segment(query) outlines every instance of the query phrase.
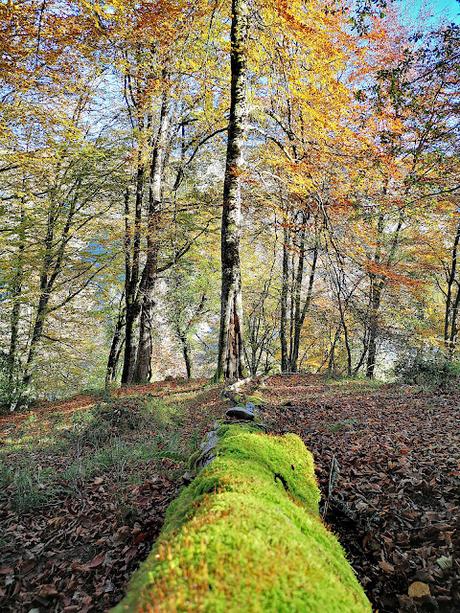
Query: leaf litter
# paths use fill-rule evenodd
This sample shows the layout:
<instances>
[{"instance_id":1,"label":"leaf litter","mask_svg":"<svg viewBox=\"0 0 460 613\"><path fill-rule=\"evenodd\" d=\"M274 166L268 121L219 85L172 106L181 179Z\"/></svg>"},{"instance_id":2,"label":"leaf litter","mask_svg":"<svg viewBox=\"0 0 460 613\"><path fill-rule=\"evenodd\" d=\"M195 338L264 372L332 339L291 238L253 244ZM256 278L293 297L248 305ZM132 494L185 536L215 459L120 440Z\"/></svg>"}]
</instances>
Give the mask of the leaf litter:
<instances>
[{"instance_id":1,"label":"leaf litter","mask_svg":"<svg viewBox=\"0 0 460 613\"><path fill-rule=\"evenodd\" d=\"M328 382L318 376L273 376L265 384L263 391L266 402L263 419L277 432L291 431L299 435L314 454L319 482L322 490L324 519L339 537L357 574L374 606L380 612L409 611L436 611L452 613L460 609L460 395L453 393L432 392L415 387L390 384L378 387L361 382ZM334 485L331 493L331 469L335 464Z\"/></svg>"},{"instance_id":2,"label":"leaf litter","mask_svg":"<svg viewBox=\"0 0 460 613\"><path fill-rule=\"evenodd\" d=\"M460 611L460 486L459 398L454 394L428 392L411 386L386 385L378 387L361 382L331 383L318 376L272 376L261 388L264 400L261 416L274 432L296 432L314 453L322 496L323 517L339 538L376 611L385 612ZM185 461L170 452L121 471L108 469L80 480L75 491L62 490L40 508L21 513L13 508L7 496L0 499L1 538L0 585L0 610L38 613L43 611L96 612L107 610L121 599L130 576L149 552L162 527L166 508L181 488ZM192 448L216 418L226 410L217 388L201 391L191 387L180 419L170 425L181 441L188 440ZM65 458L45 450L34 451L33 460L58 469ZM69 411L87 410L85 397L79 410L78 402L70 402ZM53 421L53 406L43 409L46 423ZM153 392L159 397L174 393L174 384L168 383L168 390ZM136 400L126 399L124 409L136 407ZM120 409L116 423L126 421L126 414ZM127 436L138 437L135 421ZM10 433L11 418L0 425ZM152 394L152 386L140 393ZM21 452L10 453L14 460ZM180 393L188 391L181 384Z\"/></svg>"}]
</instances>

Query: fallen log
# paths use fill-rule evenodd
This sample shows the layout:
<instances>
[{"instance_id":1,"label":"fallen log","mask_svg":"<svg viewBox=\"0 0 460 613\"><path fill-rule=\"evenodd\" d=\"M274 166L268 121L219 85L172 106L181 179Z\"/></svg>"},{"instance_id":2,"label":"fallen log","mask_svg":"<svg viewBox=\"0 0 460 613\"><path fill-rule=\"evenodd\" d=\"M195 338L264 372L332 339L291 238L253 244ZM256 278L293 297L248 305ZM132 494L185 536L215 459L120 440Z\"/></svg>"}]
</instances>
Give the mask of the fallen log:
<instances>
[{"instance_id":1,"label":"fallen log","mask_svg":"<svg viewBox=\"0 0 460 613\"><path fill-rule=\"evenodd\" d=\"M336 538L321 521L318 507L320 495L314 474L313 457L296 435L273 436L263 433L256 424L223 424L217 429L218 441L214 449L214 457L170 506L162 532L152 552L132 578L125 599L112 611L149 612L201 611L216 613L223 612L263 612L306 611L310 613L371 613L371 606Z\"/></svg>"}]
</instances>

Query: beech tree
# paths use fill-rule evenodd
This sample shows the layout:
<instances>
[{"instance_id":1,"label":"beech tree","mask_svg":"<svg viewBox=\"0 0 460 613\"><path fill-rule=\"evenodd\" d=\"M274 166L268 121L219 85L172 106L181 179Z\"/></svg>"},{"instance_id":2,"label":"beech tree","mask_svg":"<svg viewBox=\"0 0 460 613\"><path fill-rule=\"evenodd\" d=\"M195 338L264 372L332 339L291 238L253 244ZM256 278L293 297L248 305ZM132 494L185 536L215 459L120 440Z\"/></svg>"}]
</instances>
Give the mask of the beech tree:
<instances>
[{"instance_id":1,"label":"beech tree","mask_svg":"<svg viewBox=\"0 0 460 613\"><path fill-rule=\"evenodd\" d=\"M230 39L231 45L231 73L230 110L224 183L221 242L222 278L221 301L221 316L219 338L217 370L216 378L239 379L243 374L243 317L240 256L241 224L242 209L241 204L241 174L243 170L243 146L246 132L247 102L247 49L249 29L249 3L245 0L232 0L232 18Z\"/></svg>"},{"instance_id":2,"label":"beech tree","mask_svg":"<svg viewBox=\"0 0 460 613\"><path fill-rule=\"evenodd\" d=\"M140 384L173 371L212 376L219 381L267 372L308 370L359 376L377 377L405 352L431 352L453 362L458 358L459 300L458 103L456 89L459 27L446 24L413 36L395 5L365 2L338 10L322 0L235 0L225 3L160 0L156 2L70 0L63 2L29 0L1 4L0 193L1 234L0 389L3 403L13 408L35 395L45 396L48 377L56 394L80 383L106 386Z\"/></svg>"}]
</instances>

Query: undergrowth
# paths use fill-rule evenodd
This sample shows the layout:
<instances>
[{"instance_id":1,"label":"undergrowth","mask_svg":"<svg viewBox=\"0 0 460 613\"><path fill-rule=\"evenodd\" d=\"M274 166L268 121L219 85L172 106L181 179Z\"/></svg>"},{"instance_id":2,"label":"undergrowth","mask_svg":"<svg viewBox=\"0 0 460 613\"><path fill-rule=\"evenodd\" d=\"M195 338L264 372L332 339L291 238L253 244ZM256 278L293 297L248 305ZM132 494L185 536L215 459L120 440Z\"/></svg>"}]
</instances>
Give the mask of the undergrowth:
<instances>
[{"instance_id":1,"label":"undergrowth","mask_svg":"<svg viewBox=\"0 0 460 613\"><path fill-rule=\"evenodd\" d=\"M133 397L102 402L90 409L79 411L67 416L57 412L51 414L43 423L39 423L33 412L12 432L5 439L0 451L0 497L8 497L12 506L18 511L25 512L53 503L63 494L75 492L91 479L109 472L113 481L131 483L142 479L151 463L167 459L178 464L178 470L184 465L197 442L197 436L181 437L179 429L183 423L184 411L183 405L168 403L162 399L148 397Z\"/></svg>"},{"instance_id":2,"label":"undergrowth","mask_svg":"<svg viewBox=\"0 0 460 613\"><path fill-rule=\"evenodd\" d=\"M460 362L447 359L443 354L431 352L417 352L404 357L395 365L395 373L399 382L414 385L418 385L425 389L456 390L460 385Z\"/></svg>"}]
</instances>

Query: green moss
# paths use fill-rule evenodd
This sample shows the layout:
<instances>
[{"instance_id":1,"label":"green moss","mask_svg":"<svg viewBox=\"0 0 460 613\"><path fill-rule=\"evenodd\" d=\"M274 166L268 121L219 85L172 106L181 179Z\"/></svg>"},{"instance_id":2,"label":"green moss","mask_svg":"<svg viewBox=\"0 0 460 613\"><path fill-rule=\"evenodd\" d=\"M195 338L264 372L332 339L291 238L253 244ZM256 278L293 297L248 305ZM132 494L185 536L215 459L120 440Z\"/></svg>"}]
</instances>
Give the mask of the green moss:
<instances>
[{"instance_id":1,"label":"green moss","mask_svg":"<svg viewBox=\"0 0 460 613\"><path fill-rule=\"evenodd\" d=\"M247 396L245 399L246 403L250 402L251 403L255 405L256 407L260 407L264 405L266 402L262 396L262 395L258 394L254 394L254 395Z\"/></svg>"},{"instance_id":2,"label":"green moss","mask_svg":"<svg viewBox=\"0 0 460 613\"><path fill-rule=\"evenodd\" d=\"M151 554L131 580L126 598L113 610L117 613L124 611L205 611L211 613L239 611L251 612L274 611L305 611L321 613L340 612L346 613L371 612L371 607L338 542L322 523L318 513L319 492L314 475L313 459L299 438L293 435L278 437L266 435L244 426L222 426L219 432L220 439L215 460L206 468L169 508L161 536Z\"/></svg>"}]
</instances>

